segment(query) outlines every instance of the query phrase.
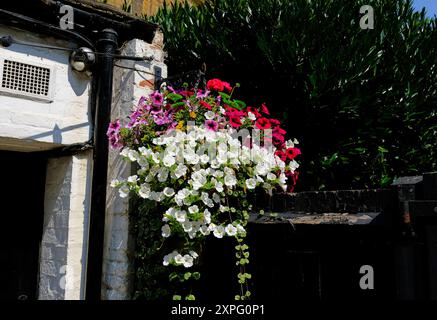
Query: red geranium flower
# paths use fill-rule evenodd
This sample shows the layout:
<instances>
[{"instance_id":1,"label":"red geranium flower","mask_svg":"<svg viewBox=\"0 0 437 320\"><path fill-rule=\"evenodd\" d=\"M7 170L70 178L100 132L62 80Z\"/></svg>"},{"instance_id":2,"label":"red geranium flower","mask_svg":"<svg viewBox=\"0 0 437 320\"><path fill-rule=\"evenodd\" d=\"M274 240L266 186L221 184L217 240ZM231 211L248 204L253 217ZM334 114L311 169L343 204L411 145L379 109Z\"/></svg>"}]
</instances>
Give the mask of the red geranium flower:
<instances>
[{"instance_id":1,"label":"red geranium flower","mask_svg":"<svg viewBox=\"0 0 437 320\"><path fill-rule=\"evenodd\" d=\"M263 103L261 106L261 112L263 112L265 114L270 115L269 111L265 104Z\"/></svg>"},{"instance_id":2,"label":"red geranium flower","mask_svg":"<svg viewBox=\"0 0 437 320\"><path fill-rule=\"evenodd\" d=\"M301 153L300 149L296 148L288 148L285 153L286 153L286 155L290 160L294 159L297 155L301 154Z\"/></svg>"},{"instance_id":3,"label":"red geranium flower","mask_svg":"<svg viewBox=\"0 0 437 320\"><path fill-rule=\"evenodd\" d=\"M212 91L223 91L224 89L224 84L221 80L217 79L212 79L207 82L207 89L211 90Z\"/></svg>"},{"instance_id":4,"label":"red geranium flower","mask_svg":"<svg viewBox=\"0 0 437 320\"><path fill-rule=\"evenodd\" d=\"M256 127L261 130L265 130L271 128L271 124L269 120L267 118L263 117L262 117L256 120Z\"/></svg>"},{"instance_id":5,"label":"red geranium flower","mask_svg":"<svg viewBox=\"0 0 437 320\"><path fill-rule=\"evenodd\" d=\"M222 82L224 89L228 90L226 91L231 91L232 89L232 88L228 82L224 82L224 81Z\"/></svg>"},{"instance_id":6,"label":"red geranium flower","mask_svg":"<svg viewBox=\"0 0 437 320\"><path fill-rule=\"evenodd\" d=\"M212 109L211 105L204 101L200 101L201 106L202 106L207 109L209 110L213 110Z\"/></svg>"},{"instance_id":7,"label":"red geranium flower","mask_svg":"<svg viewBox=\"0 0 437 320\"><path fill-rule=\"evenodd\" d=\"M275 150L275 155L279 157L282 161L285 161L287 157L287 155L281 150L277 150L276 152Z\"/></svg>"},{"instance_id":8,"label":"red geranium flower","mask_svg":"<svg viewBox=\"0 0 437 320\"><path fill-rule=\"evenodd\" d=\"M229 118L229 122L233 128L238 128L242 125L241 121L239 117L232 116Z\"/></svg>"}]
</instances>

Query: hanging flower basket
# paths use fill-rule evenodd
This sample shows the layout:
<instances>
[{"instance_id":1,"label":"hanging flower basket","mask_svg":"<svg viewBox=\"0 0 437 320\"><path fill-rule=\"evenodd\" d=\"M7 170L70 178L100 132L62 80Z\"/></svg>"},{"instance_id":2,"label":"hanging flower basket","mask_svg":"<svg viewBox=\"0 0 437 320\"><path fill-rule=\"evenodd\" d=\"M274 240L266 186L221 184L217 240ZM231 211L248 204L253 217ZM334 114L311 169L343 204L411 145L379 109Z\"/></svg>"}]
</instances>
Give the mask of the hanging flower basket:
<instances>
[{"instance_id":1,"label":"hanging flower basket","mask_svg":"<svg viewBox=\"0 0 437 320\"><path fill-rule=\"evenodd\" d=\"M250 296L248 281L252 276L245 271L249 260L249 248L244 242L249 213L253 208L247 196L260 191L268 193L292 191L297 179L299 166L295 159L300 153L296 140L285 140L285 134L280 121L271 117L268 109L264 103L258 108L246 106L245 102L232 98L235 88L220 79L208 80L205 90L183 88L177 90L167 86L141 99L124 126L119 119L112 123L108 130L108 137L112 148L121 149L121 155L126 161L138 164L137 173L124 180L113 180L111 186L118 188L120 197L127 197L133 193L141 202L154 204L157 209L156 215L162 222L161 232L162 241L173 246L169 251L161 252L162 264L169 268L169 280L181 283L199 279L200 273L191 271L198 263L203 241L208 237L224 238L231 237L236 239L235 251L236 263L239 267L238 280L241 289L235 296L235 300L247 300ZM192 289L182 285L177 287L180 292L174 292L173 299L195 299Z\"/></svg>"}]
</instances>

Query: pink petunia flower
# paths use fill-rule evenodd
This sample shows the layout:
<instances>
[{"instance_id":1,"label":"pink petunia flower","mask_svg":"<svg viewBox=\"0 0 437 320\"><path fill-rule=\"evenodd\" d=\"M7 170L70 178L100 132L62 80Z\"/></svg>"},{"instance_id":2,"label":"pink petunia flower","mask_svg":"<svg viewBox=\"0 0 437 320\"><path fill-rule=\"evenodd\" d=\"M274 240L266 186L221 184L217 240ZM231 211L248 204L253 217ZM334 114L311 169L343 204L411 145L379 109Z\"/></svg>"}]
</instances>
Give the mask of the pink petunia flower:
<instances>
[{"instance_id":1,"label":"pink petunia flower","mask_svg":"<svg viewBox=\"0 0 437 320\"><path fill-rule=\"evenodd\" d=\"M157 91L151 94L151 96L153 105L157 106L161 106L163 102L163 95Z\"/></svg>"},{"instance_id":2,"label":"pink petunia flower","mask_svg":"<svg viewBox=\"0 0 437 320\"><path fill-rule=\"evenodd\" d=\"M212 120L206 120L204 126L205 124L206 129L212 131L217 131L218 129L218 123L216 121Z\"/></svg>"}]
</instances>

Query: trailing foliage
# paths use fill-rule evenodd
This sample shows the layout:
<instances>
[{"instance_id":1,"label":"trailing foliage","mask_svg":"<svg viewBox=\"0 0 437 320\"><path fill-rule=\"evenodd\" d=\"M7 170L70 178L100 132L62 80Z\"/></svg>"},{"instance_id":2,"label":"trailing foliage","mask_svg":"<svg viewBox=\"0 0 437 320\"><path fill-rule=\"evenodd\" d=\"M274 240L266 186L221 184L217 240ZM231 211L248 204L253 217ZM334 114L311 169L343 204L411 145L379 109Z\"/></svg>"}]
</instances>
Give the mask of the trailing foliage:
<instances>
[{"instance_id":1,"label":"trailing foliage","mask_svg":"<svg viewBox=\"0 0 437 320\"><path fill-rule=\"evenodd\" d=\"M357 187L375 187L388 184L394 176L409 175L437 169L437 36L436 19L427 19L424 12L414 12L410 0L333 0L319 1L297 0L291 1L269 0L214 0L195 7L176 3L161 9L152 20L161 26L164 33L170 75L199 68L202 63L206 63L208 77L219 77L246 84L242 91L243 99L268 102L276 117L287 116L287 129L303 143L302 178L300 189L333 189ZM359 10L362 5L370 5L374 8L375 26L373 30L360 30L359 23L361 16Z\"/></svg>"}]
</instances>

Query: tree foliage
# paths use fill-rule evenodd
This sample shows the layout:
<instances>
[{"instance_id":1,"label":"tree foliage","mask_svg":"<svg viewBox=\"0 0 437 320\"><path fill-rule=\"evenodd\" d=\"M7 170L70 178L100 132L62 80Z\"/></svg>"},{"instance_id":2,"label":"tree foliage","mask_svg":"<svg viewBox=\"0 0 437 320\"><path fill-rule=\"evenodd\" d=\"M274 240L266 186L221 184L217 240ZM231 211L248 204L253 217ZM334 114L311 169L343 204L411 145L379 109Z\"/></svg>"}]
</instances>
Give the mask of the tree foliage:
<instances>
[{"instance_id":1,"label":"tree foliage","mask_svg":"<svg viewBox=\"0 0 437 320\"><path fill-rule=\"evenodd\" d=\"M241 83L239 95L248 102L257 103L266 102L278 117L285 117L289 132L302 142L302 159L300 189L331 189L365 187L376 187L388 184L394 176L411 175L437 169L437 36L436 19L426 18L425 12L413 12L411 0L331 0L321 1L299 0L207 0L203 5L195 6L176 3L162 8L152 20L160 25L164 33L170 75L199 68L202 63L207 63L207 78L219 77ZM362 5L370 5L374 8L375 24L374 29L362 30L359 26L361 15L359 11Z\"/></svg>"}]
</instances>

